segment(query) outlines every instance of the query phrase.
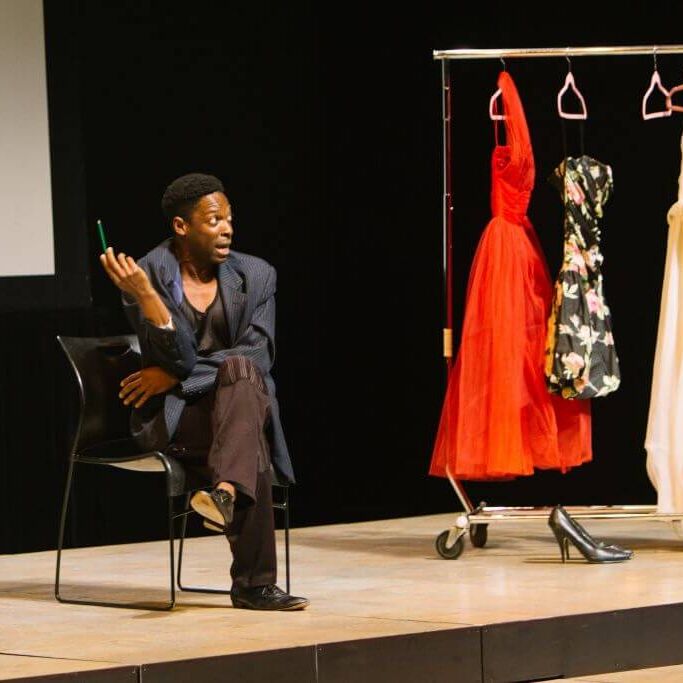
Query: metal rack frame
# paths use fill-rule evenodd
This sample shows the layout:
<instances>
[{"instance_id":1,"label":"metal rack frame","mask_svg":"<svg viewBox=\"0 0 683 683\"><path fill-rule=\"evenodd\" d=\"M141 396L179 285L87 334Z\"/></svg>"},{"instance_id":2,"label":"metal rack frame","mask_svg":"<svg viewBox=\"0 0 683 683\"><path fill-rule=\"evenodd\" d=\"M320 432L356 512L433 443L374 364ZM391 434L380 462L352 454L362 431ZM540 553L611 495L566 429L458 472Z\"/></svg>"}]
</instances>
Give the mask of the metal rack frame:
<instances>
[{"instance_id":1,"label":"metal rack frame","mask_svg":"<svg viewBox=\"0 0 683 683\"><path fill-rule=\"evenodd\" d=\"M613 46L495 49L457 49L432 51L434 60L441 61L443 142L443 260L442 265L444 297L444 353L448 371L452 364L452 330L453 326L452 267L453 224L451 142L452 115L452 91L450 69L450 60L565 57L593 57L670 54L683 54L683 45ZM462 485L447 468L448 478L465 511L458 516L453 526L439 534L436 540L437 551L446 559L457 559L464 549L464 537L468 532L473 545L481 548L487 543L487 525L532 520L547 520L551 508L517 507L492 507L483 502L475 507ZM659 514L655 505L604 506L567 506L567 510L577 519L601 519L605 520L630 519L676 522L683 528L683 514Z\"/></svg>"}]
</instances>

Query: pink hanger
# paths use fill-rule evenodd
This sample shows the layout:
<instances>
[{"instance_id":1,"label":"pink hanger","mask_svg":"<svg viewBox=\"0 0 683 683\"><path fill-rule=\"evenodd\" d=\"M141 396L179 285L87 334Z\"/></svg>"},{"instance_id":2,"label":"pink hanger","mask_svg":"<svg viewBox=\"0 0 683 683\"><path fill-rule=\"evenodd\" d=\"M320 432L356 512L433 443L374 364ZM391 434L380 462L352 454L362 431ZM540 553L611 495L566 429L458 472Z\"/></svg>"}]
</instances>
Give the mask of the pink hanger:
<instances>
[{"instance_id":1,"label":"pink hanger","mask_svg":"<svg viewBox=\"0 0 683 683\"><path fill-rule=\"evenodd\" d=\"M492 121L502 121L506 119L506 117L503 113L497 114L498 108L496 100L502 95L502 91L499 87L494 93L490 100L489 107L489 115ZM504 72L506 69L505 60L500 56L500 60L502 64ZM500 110L503 111L503 107L501 106Z\"/></svg>"},{"instance_id":2,"label":"pink hanger","mask_svg":"<svg viewBox=\"0 0 683 683\"><path fill-rule=\"evenodd\" d=\"M506 119L506 115L496 113L497 109L498 109L496 101L501 95L503 93L499 87L493 95L490 100L489 109L489 113L491 120L497 121L501 121Z\"/></svg>"},{"instance_id":3,"label":"pink hanger","mask_svg":"<svg viewBox=\"0 0 683 683\"><path fill-rule=\"evenodd\" d=\"M673 104L672 99L673 95L678 92L683 91L683 83L669 90L666 100L666 106L670 114L674 111L679 112L683 112L683 106L679 105Z\"/></svg>"},{"instance_id":4,"label":"pink hanger","mask_svg":"<svg viewBox=\"0 0 683 683\"><path fill-rule=\"evenodd\" d=\"M642 119L647 120L670 116L672 113L670 102L670 93L662 85L659 73L655 69L651 79L650 85L642 100ZM656 87L667 99L666 109L661 111L646 112L647 100Z\"/></svg>"},{"instance_id":5,"label":"pink hanger","mask_svg":"<svg viewBox=\"0 0 683 683\"><path fill-rule=\"evenodd\" d=\"M557 95L557 104L559 116L564 119L581 120L587 120L587 109L584 97L577 88L575 82L571 69L571 62L568 56L566 57L569 67L569 68L564 85ZM581 103L582 113L571 113L565 112L562 108L562 98L570 87Z\"/></svg>"},{"instance_id":6,"label":"pink hanger","mask_svg":"<svg viewBox=\"0 0 683 683\"><path fill-rule=\"evenodd\" d=\"M669 108L670 94L663 86L657 68L656 46L653 50L654 68L649 87L644 96L642 102L642 119L647 120L671 116L672 110ZM667 99L667 108L662 111L655 111L648 113L646 110L648 97L653 93L655 86Z\"/></svg>"}]
</instances>

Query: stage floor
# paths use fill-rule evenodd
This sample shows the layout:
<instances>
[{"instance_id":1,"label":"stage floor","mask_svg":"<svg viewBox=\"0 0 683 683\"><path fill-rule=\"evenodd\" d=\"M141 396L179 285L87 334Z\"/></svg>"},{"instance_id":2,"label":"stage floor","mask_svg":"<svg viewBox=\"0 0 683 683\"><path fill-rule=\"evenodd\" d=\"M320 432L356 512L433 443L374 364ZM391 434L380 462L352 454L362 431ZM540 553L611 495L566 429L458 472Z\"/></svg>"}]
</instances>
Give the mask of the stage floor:
<instances>
[{"instance_id":1,"label":"stage floor","mask_svg":"<svg viewBox=\"0 0 683 683\"><path fill-rule=\"evenodd\" d=\"M668 667L661 667L609 674L598 674L575 678L554 679L557 680L570 681L588 683L681 683L683 680L683 666L672 666Z\"/></svg>"},{"instance_id":2,"label":"stage floor","mask_svg":"<svg viewBox=\"0 0 683 683\"><path fill-rule=\"evenodd\" d=\"M611 565L591 565L578 558L562 565L558 547L544 522L491 525L487 547L478 549L468 544L459 560L442 560L433 549L436 535L454 522L454 514L292 530L292 592L311 598L311 607L304 612L264 613L231 609L228 596L179 593L177 608L171 612L136 611L58 604L53 597L54 551L0 557L0 680L70 672L89 672L82 680L190 680L190 667L172 675L172 663L248 653L287 653L296 657L302 672L311 670L311 681L404 680L419 653L430 652L431 668L424 680L536 680L587 673L637 667L683 664L683 543L667 524L648 521L600 521L585 524L593 534L636 550L632 561ZM66 551L63 567L63 596L97 599L164 600L167 580L167 543L157 542ZM223 536L189 539L183 572L186 583L225 587L230 553ZM644 678L644 671L621 678L585 674L585 681L683 680L683 669L660 669L661 678ZM401 668L383 680L370 672L393 664ZM442 668L458 672L456 677L442 679L437 675ZM594 651L606 661L584 662ZM657 644L651 646L649 632L657 629ZM271 680L309 680L299 673L298 678L276 677Z\"/></svg>"}]
</instances>

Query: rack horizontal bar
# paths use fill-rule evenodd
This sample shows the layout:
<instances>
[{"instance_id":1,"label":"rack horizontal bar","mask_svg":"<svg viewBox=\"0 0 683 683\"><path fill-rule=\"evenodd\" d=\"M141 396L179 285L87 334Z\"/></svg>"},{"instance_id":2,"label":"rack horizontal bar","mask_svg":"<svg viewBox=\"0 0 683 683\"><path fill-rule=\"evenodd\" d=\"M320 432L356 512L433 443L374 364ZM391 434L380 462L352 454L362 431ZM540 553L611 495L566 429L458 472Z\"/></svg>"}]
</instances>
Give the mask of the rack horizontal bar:
<instances>
[{"instance_id":1,"label":"rack horizontal bar","mask_svg":"<svg viewBox=\"0 0 683 683\"><path fill-rule=\"evenodd\" d=\"M568 57L591 56L595 57L608 56L683 54L683 45L642 45L638 46L607 46L573 47L491 49L472 49L468 48L444 50L433 50L433 56L435 60L519 58L562 57Z\"/></svg>"}]
</instances>

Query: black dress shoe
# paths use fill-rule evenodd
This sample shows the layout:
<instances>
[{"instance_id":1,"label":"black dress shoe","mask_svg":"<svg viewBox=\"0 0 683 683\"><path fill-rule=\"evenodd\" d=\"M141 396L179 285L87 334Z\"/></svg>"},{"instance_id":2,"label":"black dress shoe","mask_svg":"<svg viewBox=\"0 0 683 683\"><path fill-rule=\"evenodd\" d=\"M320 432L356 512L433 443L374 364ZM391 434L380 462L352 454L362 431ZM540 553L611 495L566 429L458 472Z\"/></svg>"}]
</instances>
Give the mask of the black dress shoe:
<instances>
[{"instance_id":1,"label":"black dress shoe","mask_svg":"<svg viewBox=\"0 0 683 683\"><path fill-rule=\"evenodd\" d=\"M234 498L227 490L221 489L215 489L210 492L203 490L196 492L192 497L190 503L193 509L209 521L220 527L226 527L232 522L234 510Z\"/></svg>"},{"instance_id":2,"label":"black dress shoe","mask_svg":"<svg viewBox=\"0 0 683 683\"><path fill-rule=\"evenodd\" d=\"M303 610L309 605L309 601L305 598L292 596L286 593L273 583L269 585L231 590L231 597L232 603L235 608L239 608L259 610L269 610L286 611Z\"/></svg>"}]
</instances>

